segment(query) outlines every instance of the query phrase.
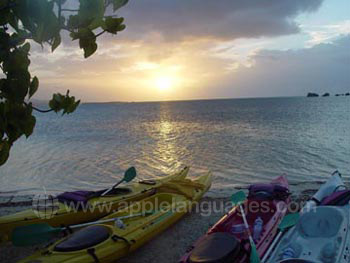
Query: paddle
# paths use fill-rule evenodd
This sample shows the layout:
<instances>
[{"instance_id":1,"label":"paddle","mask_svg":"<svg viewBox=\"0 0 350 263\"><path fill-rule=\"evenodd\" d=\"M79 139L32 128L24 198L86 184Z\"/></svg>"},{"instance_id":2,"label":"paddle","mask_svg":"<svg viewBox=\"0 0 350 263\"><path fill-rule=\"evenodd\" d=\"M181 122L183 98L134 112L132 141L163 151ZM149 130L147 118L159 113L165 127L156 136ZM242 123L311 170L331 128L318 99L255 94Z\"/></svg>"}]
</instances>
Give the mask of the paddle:
<instances>
[{"instance_id":1,"label":"paddle","mask_svg":"<svg viewBox=\"0 0 350 263\"><path fill-rule=\"evenodd\" d=\"M104 192L100 195L102 196L105 196L107 194L115 188L120 184L123 182L129 182L133 180L136 176L136 171L135 167L130 167L130 168L126 170L124 176L122 180L117 183L112 187L108 189Z\"/></svg>"},{"instance_id":2,"label":"paddle","mask_svg":"<svg viewBox=\"0 0 350 263\"><path fill-rule=\"evenodd\" d=\"M247 222L245 213L243 209L242 204L245 200L246 202L246 196L244 192L243 191L239 191L231 196L231 200L234 206L239 206L242 216L246 230L248 234L251 247L250 262L251 263L259 263L260 261L259 255L258 255L255 243L254 242L251 233L249 229L249 226Z\"/></svg>"},{"instance_id":3,"label":"paddle","mask_svg":"<svg viewBox=\"0 0 350 263\"><path fill-rule=\"evenodd\" d=\"M268 251L265 254L262 260L262 263L268 262L266 260L274 248L276 244L279 240L284 232L291 227L292 227L298 222L300 215L299 213L292 213L294 214L289 214L284 217L280 223L278 227L279 231L278 235L276 237L273 242L269 247Z\"/></svg>"},{"instance_id":4,"label":"paddle","mask_svg":"<svg viewBox=\"0 0 350 263\"><path fill-rule=\"evenodd\" d=\"M25 226L21 226L14 229L12 233L12 242L14 246L27 246L39 244L44 243L56 237L60 233L66 229L65 227L61 227L57 228L53 227L46 223L41 223L39 224L34 224ZM146 213L141 213L119 217L102 220L81 224L73 225L69 227L72 229L79 228L91 225L104 223L116 221L116 224L120 222L120 220L124 219L153 214L153 212L144 212Z\"/></svg>"}]
</instances>

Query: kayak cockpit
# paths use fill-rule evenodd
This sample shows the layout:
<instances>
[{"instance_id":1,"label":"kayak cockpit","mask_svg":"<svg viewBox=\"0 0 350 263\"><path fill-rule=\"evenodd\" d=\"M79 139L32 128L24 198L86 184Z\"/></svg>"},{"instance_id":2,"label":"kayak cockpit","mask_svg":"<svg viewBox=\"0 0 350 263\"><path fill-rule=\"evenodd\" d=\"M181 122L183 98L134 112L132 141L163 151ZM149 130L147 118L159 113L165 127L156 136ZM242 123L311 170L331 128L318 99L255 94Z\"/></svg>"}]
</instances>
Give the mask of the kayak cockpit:
<instances>
[{"instance_id":1,"label":"kayak cockpit","mask_svg":"<svg viewBox=\"0 0 350 263\"><path fill-rule=\"evenodd\" d=\"M319 206L308 212L302 214L295 228L291 229L283 238L275 250L274 255L270 258L271 262L285 263L298 262L320 262L325 263L344 262L348 262L349 245L348 244L349 235L348 226L348 221L349 205L341 207L331 206ZM296 258L300 261L295 261Z\"/></svg>"},{"instance_id":2,"label":"kayak cockpit","mask_svg":"<svg viewBox=\"0 0 350 263\"><path fill-rule=\"evenodd\" d=\"M76 251L88 248L96 245L101 243L109 238L111 234L109 228L102 225L93 225L82 229L79 231L73 234L66 239L59 243L54 247L53 251L62 252L69 252Z\"/></svg>"},{"instance_id":3,"label":"kayak cockpit","mask_svg":"<svg viewBox=\"0 0 350 263\"><path fill-rule=\"evenodd\" d=\"M203 236L192 246L190 247L180 261L182 263L208 263L219 262L226 263L235 262L239 263L248 262L251 252L251 247L249 238L239 206L240 202L235 202L233 197L232 200L234 207L222 218ZM278 229L278 225L286 213L290 198L289 186L286 177L280 176L272 181L270 184L255 184L250 186L248 198L244 198L242 205L250 232L255 237L255 241L257 252L260 257L266 252ZM225 239L229 240L226 242L232 244L228 249L220 241Z\"/></svg>"},{"instance_id":4,"label":"kayak cockpit","mask_svg":"<svg viewBox=\"0 0 350 263\"><path fill-rule=\"evenodd\" d=\"M306 238L331 238L335 237L338 233L343 222L344 218L343 214L338 210L331 207L323 206L318 208L315 212L311 212L304 214L301 218L297 227L299 234Z\"/></svg>"},{"instance_id":5,"label":"kayak cockpit","mask_svg":"<svg viewBox=\"0 0 350 263\"><path fill-rule=\"evenodd\" d=\"M193 250L189 258L189 263L200 263L223 262L230 262L237 257L240 252L240 242L232 235L228 233L222 232L212 233L212 234L208 235L199 242Z\"/></svg>"},{"instance_id":6,"label":"kayak cockpit","mask_svg":"<svg viewBox=\"0 0 350 263\"><path fill-rule=\"evenodd\" d=\"M278 217L275 215L279 212L276 205L275 201L265 200L254 200L248 200L243 206L251 233L255 232L254 231L254 225L255 221L259 218L263 221L263 227L261 232L259 236L256 241L258 241L264 237L265 232L271 228L271 224L276 221ZM212 228L211 232L227 232L233 234L236 238L240 240L248 238L244 225L243 219L240 212L238 208L234 208L235 212L229 215L222 221L218 224Z\"/></svg>"}]
</instances>

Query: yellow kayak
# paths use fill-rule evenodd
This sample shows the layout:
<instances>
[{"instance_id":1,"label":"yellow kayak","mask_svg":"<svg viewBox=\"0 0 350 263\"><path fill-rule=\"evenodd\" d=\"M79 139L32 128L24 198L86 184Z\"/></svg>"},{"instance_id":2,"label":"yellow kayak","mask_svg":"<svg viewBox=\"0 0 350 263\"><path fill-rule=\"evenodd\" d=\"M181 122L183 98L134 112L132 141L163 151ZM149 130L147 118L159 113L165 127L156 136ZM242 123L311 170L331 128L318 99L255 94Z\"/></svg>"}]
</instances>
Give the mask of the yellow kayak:
<instances>
[{"instance_id":1,"label":"yellow kayak","mask_svg":"<svg viewBox=\"0 0 350 263\"><path fill-rule=\"evenodd\" d=\"M96 220L128 205L128 203L140 200L149 196L154 195L156 191L169 181L183 179L188 175L189 168L186 167L178 173L153 180L145 180L134 183L127 184L126 187L118 188L104 196L100 196L94 197L88 200L85 206L80 208L60 202L55 202L55 209L44 209L37 210L33 208L16 213L0 217L0 243L3 242L10 241L13 229L20 226L42 223L47 223L54 227L65 225L69 225L87 222Z\"/></svg>"},{"instance_id":2,"label":"yellow kayak","mask_svg":"<svg viewBox=\"0 0 350 263\"><path fill-rule=\"evenodd\" d=\"M37 252L33 255L20 261L23 263L35 262L48 263L64 262L69 263L94 263L99 262L104 263L113 262L138 248L164 230L173 224L188 212L211 186L212 176L210 172L194 180L182 178L169 181L165 183L163 188L155 194L118 211L102 219L116 219L111 223L95 224L84 228L58 241L52 245L42 250Z\"/></svg>"}]
</instances>

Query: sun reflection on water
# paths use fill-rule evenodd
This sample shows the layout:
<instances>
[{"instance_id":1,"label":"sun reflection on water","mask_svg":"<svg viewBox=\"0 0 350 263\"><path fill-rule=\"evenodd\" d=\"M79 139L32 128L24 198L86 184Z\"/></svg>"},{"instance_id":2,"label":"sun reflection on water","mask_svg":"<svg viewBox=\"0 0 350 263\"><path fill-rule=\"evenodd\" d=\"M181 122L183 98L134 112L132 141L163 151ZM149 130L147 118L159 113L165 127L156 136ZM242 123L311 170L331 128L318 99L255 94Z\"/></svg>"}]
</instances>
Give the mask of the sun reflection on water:
<instances>
[{"instance_id":1,"label":"sun reflection on water","mask_svg":"<svg viewBox=\"0 0 350 263\"><path fill-rule=\"evenodd\" d=\"M154 158L158 161L159 169L165 172L171 172L179 168L183 165L181 161L181 157L184 151L178 143L178 139L179 132L177 131L178 127L175 121L171 120L171 113L167 104L168 103L161 103L159 110L159 119L153 128L155 127L154 138L156 142L153 149Z\"/></svg>"}]
</instances>

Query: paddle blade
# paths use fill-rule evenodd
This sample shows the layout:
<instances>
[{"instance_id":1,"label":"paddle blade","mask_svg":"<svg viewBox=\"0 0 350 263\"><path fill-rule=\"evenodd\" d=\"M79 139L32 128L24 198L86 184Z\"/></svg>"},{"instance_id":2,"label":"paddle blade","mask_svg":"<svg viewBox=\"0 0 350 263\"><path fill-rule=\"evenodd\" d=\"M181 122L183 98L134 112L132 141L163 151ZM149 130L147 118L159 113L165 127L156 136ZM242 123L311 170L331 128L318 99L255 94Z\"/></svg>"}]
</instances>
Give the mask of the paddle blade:
<instances>
[{"instance_id":1,"label":"paddle blade","mask_svg":"<svg viewBox=\"0 0 350 263\"><path fill-rule=\"evenodd\" d=\"M251 249L250 259L250 263L260 263L260 258L256 249L256 248L255 244L252 244Z\"/></svg>"},{"instance_id":2,"label":"paddle blade","mask_svg":"<svg viewBox=\"0 0 350 263\"><path fill-rule=\"evenodd\" d=\"M135 167L129 167L131 168L127 169L124 175L123 181L128 182L132 181L136 176L137 175Z\"/></svg>"},{"instance_id":3,"label":"paddle blade","mask_svg":"<svg viewBox=\"0 0 350 263\"><path fill-rule=\"evenodd\" d=\"M12 235L12 242L14 246L27 246L39 244L44 243L55 237L60 231L61 233L61 228L53 228L49 225L44 223L40 224L35 224L24 226L17 227L13 230Z\"/></svg>"},{"instance_id":4,"label":"paddle blade","mask_svg":"<svg viewBox=\"0 0 350 263\"><path fill-rule=\"evenodd\" d=\"M284 217L279 225L279 229L282 231L283 231L291 227L292 227L298 222L300 215L299 213L292 213L294 214L289 214Z\"/></svg>"},{"instance_id":5,"label":"paddle blade","mask_svg":"<svg viewBox=\"0 0 350 263\"><path fill-rule=\"evenodd\" d=\"M244 192L242 191L240 191L236 193L231 196L231 200L234 206L242 204L246 199L246 196Z\"/></svg>"}]
</instances>

